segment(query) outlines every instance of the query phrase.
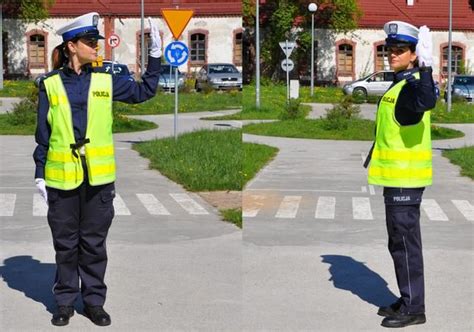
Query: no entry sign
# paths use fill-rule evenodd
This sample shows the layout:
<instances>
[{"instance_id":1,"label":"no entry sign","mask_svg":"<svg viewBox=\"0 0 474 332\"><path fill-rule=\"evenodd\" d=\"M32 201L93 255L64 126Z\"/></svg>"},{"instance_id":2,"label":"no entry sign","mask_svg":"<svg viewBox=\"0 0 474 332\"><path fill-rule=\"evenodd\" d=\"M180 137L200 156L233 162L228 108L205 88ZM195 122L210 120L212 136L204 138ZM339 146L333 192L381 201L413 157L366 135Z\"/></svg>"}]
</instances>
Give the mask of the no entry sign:
<instances>
[{"instance_id":1,"label":"no entry sign","mask_svg":"<svg viewBox=\"0 0 474 332\"><path fill-rule=\"evenodd\" d=\"M110 47L115 48L119 46L120 42L120 38L117 34L113 33L108 37L107 42Z\"/></svg>"}]
</instances>

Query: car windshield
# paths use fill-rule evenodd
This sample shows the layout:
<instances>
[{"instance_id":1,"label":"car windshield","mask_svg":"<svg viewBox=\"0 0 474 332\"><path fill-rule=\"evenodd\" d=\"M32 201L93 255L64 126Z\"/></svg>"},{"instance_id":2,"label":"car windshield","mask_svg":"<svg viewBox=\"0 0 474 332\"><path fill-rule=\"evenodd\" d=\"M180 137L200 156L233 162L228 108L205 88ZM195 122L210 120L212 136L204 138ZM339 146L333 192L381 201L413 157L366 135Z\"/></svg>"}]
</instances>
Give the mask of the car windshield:
<instances>
[{"instance_id":1,"label":"car windshield","mask_svg":"<svg viewBox=\"0 0 474 332\"><path fill-rule=\"evenodd\" d=\"M214 66L209 66L209 73L212 74L224 74L239 73L237 69L234 66L230 65L212 65Z\"/></svg>"},{"instance_id":2,"label":"car windshield","mask_svg":"<svg viewBox=\"0 0 474 332\"><path fill-rule=\"evenodd\" d=\"M456 77L454 81L454 84L461 85L474 85L474 76L470 77Z\"/></svg>"},{"instance_id":3,"label":"car windshield","mask_svg":"<svg viewBox=\"0 0 474 332\"><path fill-rule=\"evenodd\" d=\"M161 65L160 69L160 73L163 74L169 74L170 72L170 67L171 69L171 73L174 74L176 70L177 67L173 66L165 65ZM178 69L178 74L180 73Z\"/></svg>"}]
</instances>

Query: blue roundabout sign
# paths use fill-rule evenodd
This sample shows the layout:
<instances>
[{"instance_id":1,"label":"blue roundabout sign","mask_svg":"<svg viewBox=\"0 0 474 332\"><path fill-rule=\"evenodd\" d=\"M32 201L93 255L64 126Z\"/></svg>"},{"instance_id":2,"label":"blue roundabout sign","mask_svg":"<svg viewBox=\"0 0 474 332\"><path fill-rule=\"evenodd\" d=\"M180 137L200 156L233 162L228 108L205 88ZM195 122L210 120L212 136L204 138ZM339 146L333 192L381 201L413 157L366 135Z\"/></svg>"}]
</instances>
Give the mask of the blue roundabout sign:
<instances>
[{"instance_id":1,"label":"blue roundabout sign","mask_svg":"<svg viewBox=\"0 0 474 332\"><path fill-rule=\"evenodd\" d=\"M187 62L189 55L189 51L187 47L184 43L177 41L170 43L166 48L164 53L166 61L171 65L175 66L179 66Z\"/></svg>"}]
</instances>

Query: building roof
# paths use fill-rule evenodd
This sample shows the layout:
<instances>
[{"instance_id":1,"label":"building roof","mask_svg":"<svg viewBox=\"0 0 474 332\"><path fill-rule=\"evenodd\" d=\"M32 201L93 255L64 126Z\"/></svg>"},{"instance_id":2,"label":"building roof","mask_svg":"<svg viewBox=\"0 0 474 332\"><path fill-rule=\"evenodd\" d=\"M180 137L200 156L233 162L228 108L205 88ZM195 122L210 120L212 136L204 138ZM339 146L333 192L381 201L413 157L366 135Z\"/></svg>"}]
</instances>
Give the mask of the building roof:
<instances>
[{"instance_id":1,"label":"building roof","mask_svg":"<svg viewBox=\"0 0 474 332\"><path fill-rule=\"evenodd\" d=\"M383 27L384 23L391 20L399 20L407 22L417 26L426 25L432 29L444 30L448 30L449 24L449 0L413 0L414 6L407 6L407 0L358 0L359 5L363 12L363 16L359 22L359 26L365 28L375 28L379 29ZM474 31L474 0L453 0L453 30L469 30Z\"/></svg>"},{"instance_id":2,"label":"building roof","mask_svg":"<svg viewBox=\"0 0 474 332\"><path fill-rule=\"evenodd\" d=\"M78 16L92 11L96 11L102 16L106 15L121 16L141 16L141 0L56 0L54 5L50 10L51 17L68 16ZM234 0L145 0L144 10L145 16L161 16L161 9L176 8L178 5L180 9L194 9L194 16L242 16L242 2Z\"/></svg>"}]
</instances>

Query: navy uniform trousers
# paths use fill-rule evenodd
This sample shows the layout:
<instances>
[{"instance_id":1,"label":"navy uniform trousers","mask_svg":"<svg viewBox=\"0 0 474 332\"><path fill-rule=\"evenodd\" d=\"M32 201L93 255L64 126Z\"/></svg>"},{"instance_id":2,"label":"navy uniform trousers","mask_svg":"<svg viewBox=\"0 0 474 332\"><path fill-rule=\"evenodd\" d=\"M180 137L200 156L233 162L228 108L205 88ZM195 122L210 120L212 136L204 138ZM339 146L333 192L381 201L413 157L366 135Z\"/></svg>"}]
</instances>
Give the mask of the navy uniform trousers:
<instances>
[{"instance_id":1,"label":"navy uniform trousers","mask_svg":"<svg viewBox=\"0 0 474 332\"><path fill-rule=\"evenodd\" d=\"M57 267L55 283L53 289L57 305L73 305L80 292L84 303L89 306L102 306L105 301L107 288L104 282L104 278L107 262L106 239L110 225L114 216L113 199L115 195L114 183L97 186L90 186L87 177L87 171L84 158L81 157L85 175L84 181L77 189L65 191L48 187L48 222L52 232L53 243L56 254L56 263Z\"/></svg>"},{"instance_id":2,"label":"navy uniform trousers","mask_svg":"<svg viewBox=\"0 0 474 332\"><path fill-rule=\"evenodd\" d=\"M388 236L388 249L393 259L397 281L401 296L401 312L408 313L425 313L424 296L424 278L423 267L422 244L420 226L420 206L424 188L390 188L386 187L383 192L384 196L386 213L386 221Z\"/></svg>"}]
</instances>

